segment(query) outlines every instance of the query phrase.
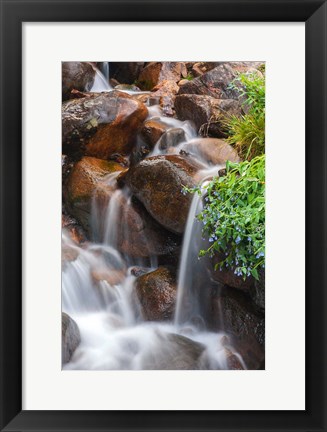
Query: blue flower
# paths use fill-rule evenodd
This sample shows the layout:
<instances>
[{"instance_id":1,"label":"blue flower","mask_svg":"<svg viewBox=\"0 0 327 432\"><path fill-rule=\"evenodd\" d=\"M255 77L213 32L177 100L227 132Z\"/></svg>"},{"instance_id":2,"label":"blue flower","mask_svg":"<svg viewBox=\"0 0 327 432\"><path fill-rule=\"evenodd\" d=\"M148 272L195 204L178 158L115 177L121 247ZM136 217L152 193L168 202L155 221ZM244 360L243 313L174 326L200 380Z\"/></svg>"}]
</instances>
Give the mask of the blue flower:
<instances>
[{"instance_id":1,"label":"blue flower","mask_svg":"<svg viewBox=\"0 0 327 432\"><path fill-rule=\"evenodd\" d=\"M235 238L235 243L238 244L239 244L241 240L240 236L237 236L236 240Z\"/></svg>"}]
</instances>

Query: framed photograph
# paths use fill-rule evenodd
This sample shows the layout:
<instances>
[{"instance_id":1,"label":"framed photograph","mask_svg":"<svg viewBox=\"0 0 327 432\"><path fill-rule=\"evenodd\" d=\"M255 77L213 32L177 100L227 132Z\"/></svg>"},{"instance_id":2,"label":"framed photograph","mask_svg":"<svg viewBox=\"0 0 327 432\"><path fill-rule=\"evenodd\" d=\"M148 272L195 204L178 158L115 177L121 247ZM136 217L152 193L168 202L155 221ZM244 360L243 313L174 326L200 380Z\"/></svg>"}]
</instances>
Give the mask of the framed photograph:
<instances>
[{"instance_id":1,"label":"framed photograph","mask_svg":"<svg viewBox=\"0 0 327 432\"><path fill-rule=\"evenodd\" d=\"M326 1L172 1L28 1L16 2L1 0L1 352L1 431L49 430L164 431L326 430L326 199Z\"/></svg>"}]
</instances>

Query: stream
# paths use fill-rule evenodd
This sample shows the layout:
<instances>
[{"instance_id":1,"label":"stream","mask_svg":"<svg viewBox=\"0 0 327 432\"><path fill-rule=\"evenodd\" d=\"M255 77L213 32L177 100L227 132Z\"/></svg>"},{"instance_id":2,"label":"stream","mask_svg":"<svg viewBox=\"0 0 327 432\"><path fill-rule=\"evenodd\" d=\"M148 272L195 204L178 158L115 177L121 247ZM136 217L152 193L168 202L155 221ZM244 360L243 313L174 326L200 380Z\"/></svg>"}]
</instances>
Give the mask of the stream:
<instances>
[{"instance_id":1,"label":"stream","mask_svg":"<svg viewBox=\"0 0 327 432\"><path fill-rule=\"evenodd\" d=\"M81 342L70 361L62 367L66 370L77 370L212 369L228 369L228 354L234 354L246 370L243 360L230 344L226 351L226 341L228 337L224 332L209 332L206 320L208 301L206 294L213 283L204 258L198 259L198 251L206 246L206 240L202 239L202 227L196 216L202 209L202 196L195 193L190 207L177 270L177 289L175 313L172 321L156 322L143 320L140 304L135 294L136 268L148 273L158 268L158 258L154 255L147 258L135 258L118 251L117 235L118 231L125 242L131 241L131 235L124 221L124 205L131 205L132 194L128 187L118 188L116 179L119 173L109 174L106 180L115 190L105 210L100 211L97 201L93 200L91 221L92 241L81 247L73 242L63 229L63 244L74 250L78 258L66 263L62 272L62 311L70 315L76 322L80 330ZM178 154L198 136L190 121L182 121L164 116L159 105L148 106L149 119L156 119L172 128L182 128L185 134L185 140L176 146L165 148L159 140L152 151L147 157L163 154ZM203 183L215 175L222 166L209 165L198 153L197 162L204 167L198 174L199 183ZM112 90L106 77L98 70L92 91L96 92ZM101 274L110 274L110 280L103 280ZM94 277L99 281L95 288Z\"/></svg>"}]
</instances>

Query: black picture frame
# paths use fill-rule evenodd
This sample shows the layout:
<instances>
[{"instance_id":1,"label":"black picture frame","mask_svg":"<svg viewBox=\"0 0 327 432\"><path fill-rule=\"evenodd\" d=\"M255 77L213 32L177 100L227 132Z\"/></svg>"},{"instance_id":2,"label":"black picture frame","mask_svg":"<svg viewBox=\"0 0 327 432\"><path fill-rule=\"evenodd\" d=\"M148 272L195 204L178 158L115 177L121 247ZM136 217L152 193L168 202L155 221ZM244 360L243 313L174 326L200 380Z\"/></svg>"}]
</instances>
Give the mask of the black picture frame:
<instances>
[{"instance_id":1,"label":"black picture frame","mask_svg":"<svg viewBox=\"0 0 327 432\"><path fill-rule=\"evenodd\" d=\"M1 153L0 157L1 201L0 224L1 230L0 267L1 287L0 310L1 330L0 353L0 431L212 431L327 431L326 413L327 409L327 365L326 248L326 53L327 9L326 1L316 0L203 0L153 1L69 0L65 1L27 0L1 0ZM305 22L306 32L306 139L306 317L306 351L306 411L22 411L22 179L22 22L56 22L79 21L87 22L122 21L198 21ZM286 367L292 367L293 359L286 360Z\"/></svg>"}]
</instances>

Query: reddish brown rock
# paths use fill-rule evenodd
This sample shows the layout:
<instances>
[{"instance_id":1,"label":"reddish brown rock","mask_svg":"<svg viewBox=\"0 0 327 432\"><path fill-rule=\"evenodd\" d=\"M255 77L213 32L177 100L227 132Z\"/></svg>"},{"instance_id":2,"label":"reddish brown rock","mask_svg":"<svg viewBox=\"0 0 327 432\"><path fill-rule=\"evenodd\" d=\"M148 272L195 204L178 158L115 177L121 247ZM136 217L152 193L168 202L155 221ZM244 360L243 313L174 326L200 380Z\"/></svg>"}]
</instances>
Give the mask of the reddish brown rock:
<instances>
[{"instance_id":1,"label":"reddish brown rock","mask_svg":"<svg viewBox=\"0 0 327 432\"><path fill-rule=\"evenodd\" d=\"M187 153L195 157L199 157L208 163L215 165L221 164L225 164L228 160L236 163L241 161L235 149L225 141L221 139L215 138L198 138L190 141L182 147Z\"/></svg>"},{"instance_id":2,"label":"reddish brown rock","mask_svg":"<svg viewBox=\"0 0 327 432\"><path fill-rule=\"evenodd\" d=\"M93 84L95 75L95 71L91 64L87 62L62 62L62 97L64 101L75 96L71 92L72 90L85 91L89 91Z\"/></svg>"},{"instance_id":3,"label":"reddish brown rock","mask_svg":"<svg viewBox=\"0 0 327 432\"><path fill-rule=\"evenodd\" d=\"M140 203L134 202L130 203L123 198L121 202L120 215L120 222L117 227L116 234L118 250L124 254L134 257L151 257L149 256L165 257L176 256L180 243L180 239L162 227L151 217Z\"/></svg>"},{"instance_id":4,"label":"reddish brown rock","mask_svg":"<svg viewBox=\"0 0 327 432\"><path fill-rule=\"evenodd\" d=\"M137 81L137 85L143 90L152 90L156 85L162 81L167 80L178 82L185 73L186 69L185 64L181 62L151 62L142 70Z\"/></svg>"},{"instance_id":5,"label":"reddish brown rock","mask_svg":"<svg viewBox=\"0 0 327 432\"><path fill-rule=\"evenodd\" d=\"M188 213L192 198L191 194L183 194L183 186L190 187L194 187L197 183L195 177L199 167L195 162L175 155L157 156L145 159L136 165L130 168L125 177L125 181L132 191L135 196L140 200L151 215L163 226L167 229L175 233L183 233L187 219Z\"/></svg>"},{"instance_id":6,"label":"reddish brown rock","mask_svg":"<svg viewBox=\"0 0 327 432\"><path fill-rule=\"evenodd\" d=\"M147 109L143 103L136 100L125 93L117 91L113 91L108 93L102 93L84 98L71 100L64 103L62 109L62 138L63 146L67 154L76 153L92 156L102 159L108 159L112 154L117 153L124 155L128 155L131 151L136 141L137 134L148 114Z\"/></svg>"},{"instance_id":7,"label":"reddish brown rock","mask_svg":"<svg viewBox=\"0 0 327 432\"><path fill-rule=\"evenodd\" d=\"M171 319L175 310L176 294L177 287L174 275L169 268L164 267L160 267L156 270L139 277L136 282L136 292L141 305L144 319L154 321L161 321Z\"/></svg>"},{"instance_id":8,"label":"reddish brown rock","mask_svg":"<svg viewBox=\"0 0 327 432\"><path fill-rule=\"evenodd\" d=\"M67 214L63 212L62 217L62 229L65 229L72 241L78 244L82 243L86 241L86 236L84 231L80 225L78 223L76 219Z\"/></svg>"},{"instance_id":9,"label":"reddish brown rock","mask_svg":"<svg viewBox=\"0 0 327 432\"><path fill-rule=\"evenodd\" d=\"M142 129L141 132L142 137L147 144L152 148L154 147L154 146L167 129L167 125L162 122L158 120L147 120L144 124Z\"/></svg>"},{"instance_id":10,"label":"reddish brown rock","mask_svg":"<svg viewBox=\"0 0 327 432\"><path fill-rule=\"evenodd\" d=\"M175 108L177 116L180 120L191 120L197 128L200 134L204 136L211 136L221 138L226 136L225 128L223 123L226 116L233 115L237 116L241 114L241 106L239 102L229 99L216 99L209 96L185 94L176 96L175 103Z\"/></svg>"},{"instance_id":11,"label":"reddish brown rock","mask_svg":"<svg viewBox=\"0 0 327 432\"><path fill-rule=\"evenodd\" d=\"M113 191L115 190L114 186L105 181L109 174L117 173L121 172L124 168L115 162L89 157L84 157L75 165L67 181L66 189L63 191L66 204L69 211L81 224L88 233L90 229L90 219L92 199L94 195L103 196L105 199L112 195Z\"/></svg>"}]
</instances>

